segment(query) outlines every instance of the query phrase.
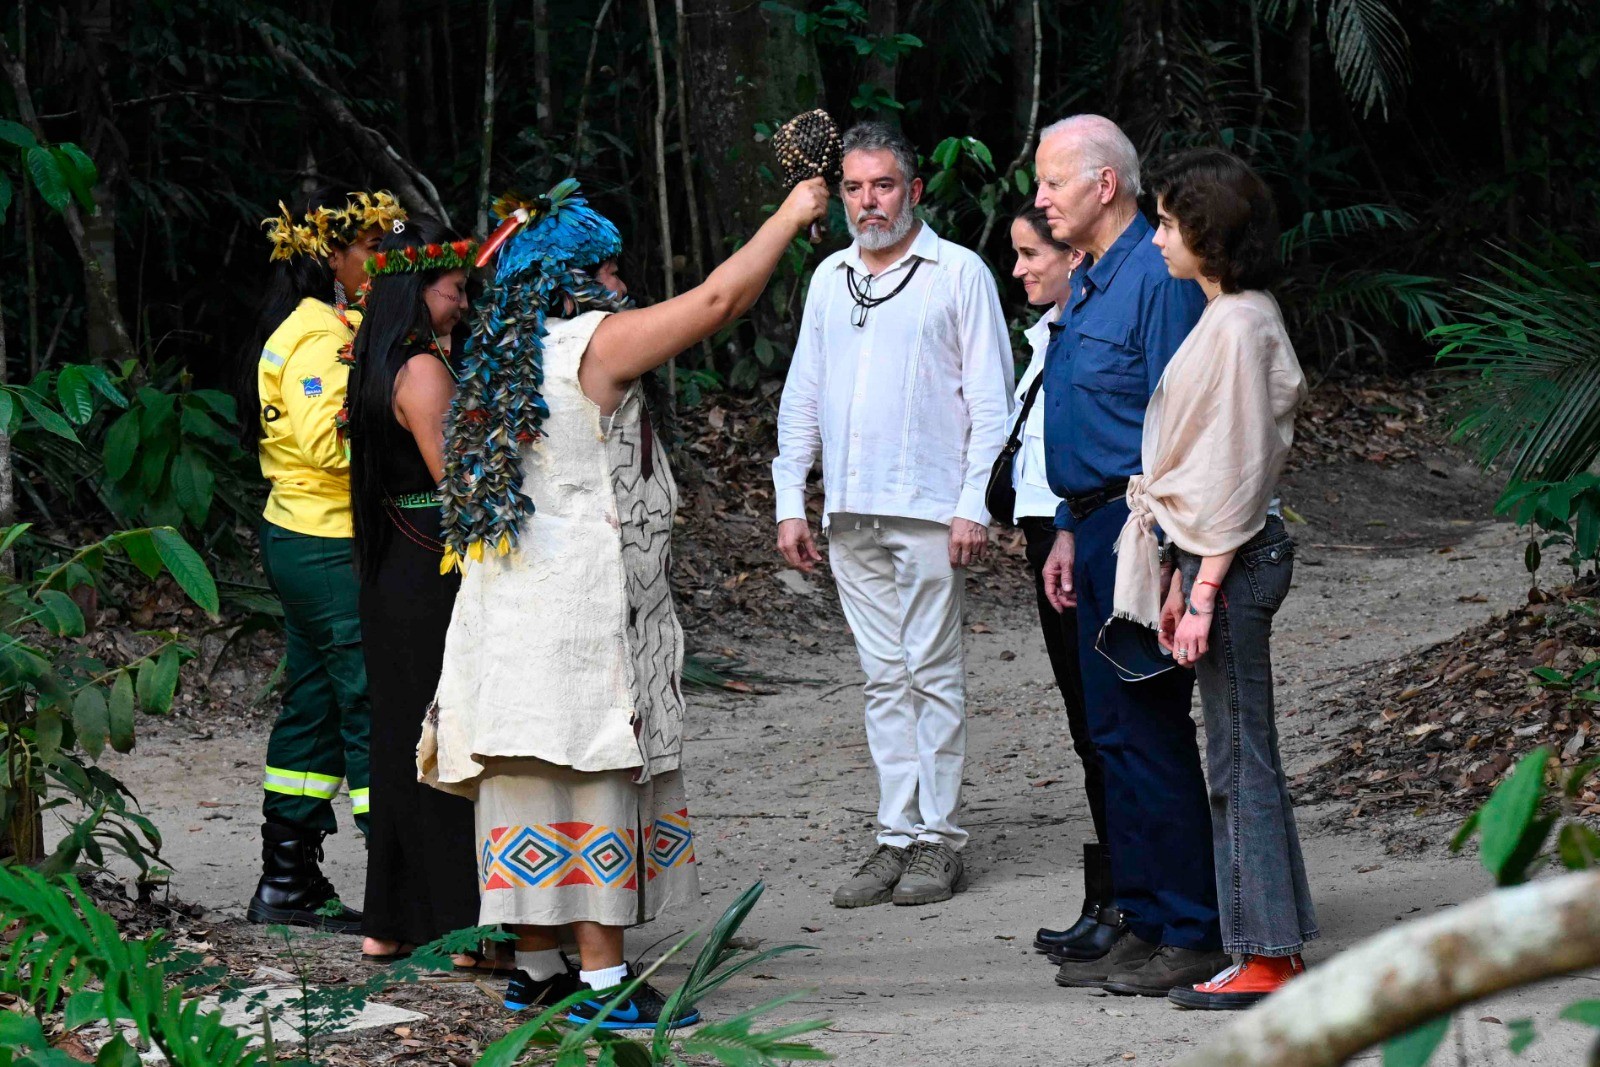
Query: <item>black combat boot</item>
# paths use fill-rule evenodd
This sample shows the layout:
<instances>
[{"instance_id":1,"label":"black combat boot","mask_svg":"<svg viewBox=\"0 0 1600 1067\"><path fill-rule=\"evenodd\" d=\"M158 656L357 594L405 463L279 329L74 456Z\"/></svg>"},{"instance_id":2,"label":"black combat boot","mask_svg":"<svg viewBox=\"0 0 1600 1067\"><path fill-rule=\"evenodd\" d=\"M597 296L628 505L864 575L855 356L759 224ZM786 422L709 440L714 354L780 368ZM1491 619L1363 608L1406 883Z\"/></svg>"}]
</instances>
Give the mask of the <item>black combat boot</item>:
<instances>
[{"instance_id":1,"label":"black combat boot","mask_svg":"<svg viewBox=\"0 0 1600 1067\"><path fill-rule=\"evenodd\" d=\"M1088 934L1099 922L1102 907L1111 905L1108 853L1100 843L1085 843L1083 847L1083 871L1084 897L1080 919L1065 930L1039 928L1032 946L1041 953L1059 952L1066 943L1078 940Z\"/></svg>"},{"instance_id":2,"label":"black combat boot","mask_svg":"<svg viewBox=\"0 0 1600 1067\"><path fill-rule=\"evenodd\" d=\"M359 933L363 915L342 905L332 884L320 870L319 862L323 857L322 842L325 835L321 832L268 822L263 825L263 873L247 911L247 920L257 923L302 926L338 933Z\"/></svg>"}]
</instances>

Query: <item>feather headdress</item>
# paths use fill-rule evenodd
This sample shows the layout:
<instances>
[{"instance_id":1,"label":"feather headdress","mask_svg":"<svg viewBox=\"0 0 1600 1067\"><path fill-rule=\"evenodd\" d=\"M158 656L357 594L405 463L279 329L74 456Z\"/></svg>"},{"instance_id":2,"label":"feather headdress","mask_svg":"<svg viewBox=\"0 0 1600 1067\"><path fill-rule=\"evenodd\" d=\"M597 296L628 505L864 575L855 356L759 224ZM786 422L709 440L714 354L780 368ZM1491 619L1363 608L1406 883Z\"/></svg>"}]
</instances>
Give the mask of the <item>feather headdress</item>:
<instances>
[{"instance_id":1,"label":"feather headdress","mask_svg":"<svg viewBox=\"0 0 1600 1067\"><path fill-rule=\"evenodd\" d=\"M595 281L588 271L621 253L622 239L614 224L590 208L571 177L540 198L526 199L511 193L495 201L492 209L503 222L483 245L477 261L481 268L498 255L494 279L476 306L458 389L447 421L442 495L444 555L442 572L482 557L485 544L501 555L515 548L522 522L536 510L522 490L521 448L536 441L549 410L543 396L543 345L547 317L592 309L618 310L630 304Z\"/></svg>"},{"instance_id":2,"label":"feather headdress","mask_svg":"<svg viewBox=\"0 0 1600 1067\"><path fill-rule=\"evenodd\" d=\"M375 228L387 229L397 222L407 219L407 213L391 192L381 190L374 192L351 192L343 208L317 207L297 220L283 203L279 201L280 214L261 221L272 248L270 260L285 261L297 255L327 256L331 249L330 241L348 246L367 230Z\"/></svg>"}]
</instances>

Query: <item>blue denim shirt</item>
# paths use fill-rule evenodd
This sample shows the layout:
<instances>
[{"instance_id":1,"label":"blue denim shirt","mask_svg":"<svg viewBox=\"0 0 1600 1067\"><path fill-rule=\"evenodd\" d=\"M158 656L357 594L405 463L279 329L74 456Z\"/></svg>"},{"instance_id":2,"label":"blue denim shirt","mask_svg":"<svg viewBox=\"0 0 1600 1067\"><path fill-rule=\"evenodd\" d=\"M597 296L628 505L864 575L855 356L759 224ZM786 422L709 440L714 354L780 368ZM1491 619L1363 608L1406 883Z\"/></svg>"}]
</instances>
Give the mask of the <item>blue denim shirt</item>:
<instances>
[{"instance_id":1,"label":"blue denim shirt","mask_svg":"<svg viewBox=\"0 0 1600 1067\"><path fill-rule=\"evenodd\" d=\"M1044 372L1046 474L1051 488L1059 497L1084 494L1140 472L1143 417L1147 404L1169 361L1200 317L1207 300L1196 282L1171 278L1160 252L1151 241L1152 226L1139 213L1097 263L1074 279L1067 313L1052 325ZM1064 500L1056 513L1056 527L1072 531L1076 525Z\"/></svg>"}]
</instances>

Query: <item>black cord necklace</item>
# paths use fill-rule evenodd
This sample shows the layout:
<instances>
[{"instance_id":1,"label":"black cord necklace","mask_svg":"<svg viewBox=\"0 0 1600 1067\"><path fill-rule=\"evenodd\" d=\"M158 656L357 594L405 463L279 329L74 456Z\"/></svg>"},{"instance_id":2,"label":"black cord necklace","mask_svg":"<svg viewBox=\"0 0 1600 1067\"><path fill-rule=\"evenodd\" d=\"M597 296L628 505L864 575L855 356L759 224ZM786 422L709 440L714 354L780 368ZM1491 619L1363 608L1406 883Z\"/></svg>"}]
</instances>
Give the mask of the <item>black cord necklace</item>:
<instances>
[{"instance_id":1,"label":"black cord necklace","mask_svg":"<svg viewBox=\"0 0 1600 1067\"><path fill-rule=\"evenodd\" d=\"M852 312L852 324L856 327L863 327L871 310L889 301L902 292L915 275L923 260L919 257L915 259L904 277L894 290L885 295L874 297L870 292L874 275L866 275L864 281L859 279L853 268L847 265L847 286L855 306Z\"/></svg>"}]
</instances>

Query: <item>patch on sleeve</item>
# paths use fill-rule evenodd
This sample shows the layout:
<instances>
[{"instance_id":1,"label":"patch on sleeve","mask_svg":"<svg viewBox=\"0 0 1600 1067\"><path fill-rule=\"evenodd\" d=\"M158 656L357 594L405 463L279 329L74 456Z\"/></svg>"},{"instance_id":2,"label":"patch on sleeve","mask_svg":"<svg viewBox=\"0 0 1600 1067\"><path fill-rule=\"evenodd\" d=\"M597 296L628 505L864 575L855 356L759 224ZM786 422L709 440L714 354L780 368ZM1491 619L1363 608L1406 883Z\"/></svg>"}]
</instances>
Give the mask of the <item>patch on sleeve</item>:
<instances>
[{"instance_id":1,"label":"patch on sleeve","mask_svg":"<svg viewBox=\"0 0 1600 1067\"><path fill-rule=\"evenodd\" d=\"M323 388L322 379L317 376L310 376L299 379L306 397L320 397L323 393Z\"/></svg>"}]
</instances>

